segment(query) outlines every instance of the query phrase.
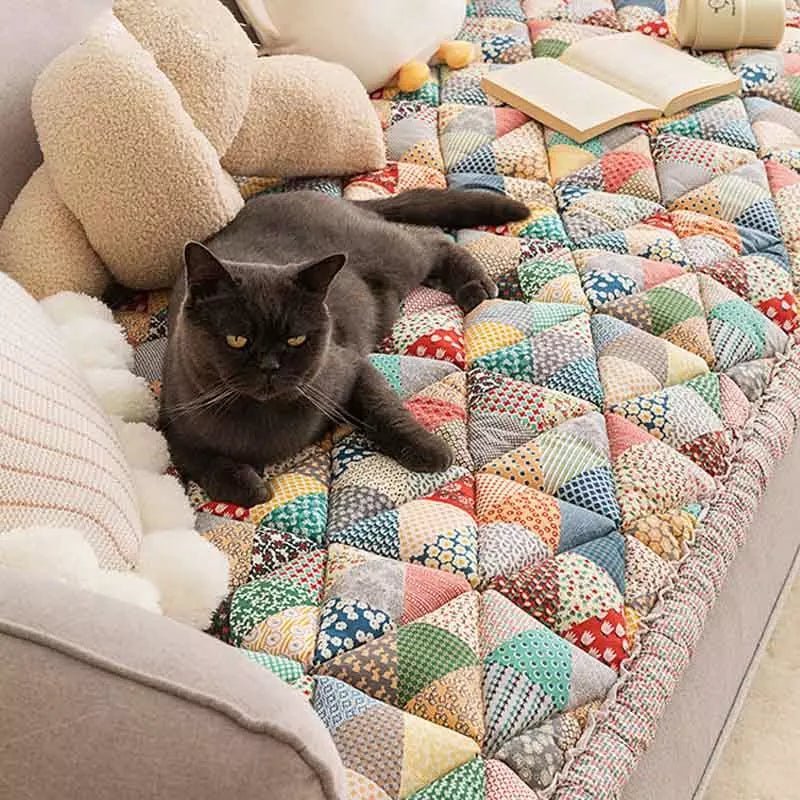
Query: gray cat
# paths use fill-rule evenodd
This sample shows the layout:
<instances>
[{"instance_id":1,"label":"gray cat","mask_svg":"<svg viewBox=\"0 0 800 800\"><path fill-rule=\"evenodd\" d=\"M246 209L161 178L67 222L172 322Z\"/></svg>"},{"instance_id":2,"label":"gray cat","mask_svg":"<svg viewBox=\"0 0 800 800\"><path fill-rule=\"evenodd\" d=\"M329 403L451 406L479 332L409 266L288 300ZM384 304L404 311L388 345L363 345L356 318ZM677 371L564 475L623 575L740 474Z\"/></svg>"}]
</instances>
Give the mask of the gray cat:
<instances>
[{"instance_id":1,"label":"gray cat","mask_svg":"<svg viewBox=\"0 0 800 800\"><path fill-rule=\"evenodd\" d=\"M259 196L251 200L229 226L204 245L190 241L184 252L185 267L174 288L169 311L169 338L163 373L161 421L175 466L215 498L248 507L266 501L271 495L261 476L265 466L286 459L318 439L335 421L355 424L385 453L410 470L429 472L446 470L453 455L444 441L421 426L366 357L391 330L403 298L427 279L441 283L466 313L497 291L475 258L434 227L460 228L502 224L527 218L528 210L521 202L487 191L443 191L420 189L386 199L354 203L311 191Z\"/></svg>"}]
</instances>

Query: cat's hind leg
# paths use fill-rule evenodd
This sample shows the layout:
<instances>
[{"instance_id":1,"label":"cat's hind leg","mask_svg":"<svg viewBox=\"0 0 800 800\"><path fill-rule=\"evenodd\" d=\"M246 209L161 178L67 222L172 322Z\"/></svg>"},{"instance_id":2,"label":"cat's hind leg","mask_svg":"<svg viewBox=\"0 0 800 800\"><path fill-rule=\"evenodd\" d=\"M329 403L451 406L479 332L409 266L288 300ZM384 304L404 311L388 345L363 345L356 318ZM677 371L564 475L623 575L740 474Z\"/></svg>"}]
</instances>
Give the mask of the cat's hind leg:
<instances>
[{"instance_id":1,"label":"cat's hind leg","mask_svg":"<svg viewBox=\"0 0 800 800\"><path fill-rule=\"evenodd\" d=\"M437 472L446 470L453 463L453 454L449 445L442 439L424 428L404 405L401 398L395 394L383 376L368 360L364 359L361 363L348 405L348 410L359 422L363 431L383 453L394 459L407 469L418 472Z\"/></svg>"},{"instance_id":2,"label":"cat's hind leg","mask_svg":"<svg viewBox=\"0 0 800 800\"><path fill-rule=\"evenodd\" d=\"M449 241L440 247L439 256L430 276L440 280L465 314L469 312L485 300L496 298L498 294L498 288L475 257L464 248Z\"/></svg>"}]
</instances>

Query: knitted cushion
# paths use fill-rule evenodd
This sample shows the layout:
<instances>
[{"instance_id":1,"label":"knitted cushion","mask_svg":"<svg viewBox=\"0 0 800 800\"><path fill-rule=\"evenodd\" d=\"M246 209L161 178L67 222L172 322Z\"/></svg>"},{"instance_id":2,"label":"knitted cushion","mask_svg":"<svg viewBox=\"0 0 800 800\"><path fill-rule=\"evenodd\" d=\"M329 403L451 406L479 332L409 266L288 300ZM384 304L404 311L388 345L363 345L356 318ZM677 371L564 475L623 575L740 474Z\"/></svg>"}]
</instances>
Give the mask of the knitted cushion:
<instances>
[{"instance_id":1,"label":"knitted cushion","mask_svg":"<svg viewBox=\"0 0 800 800\"><path fill-rule=\"evenodd\" d=\"M80 528L104 567L123 570L135 566L142 537L142 529L132 475L108 417L104 414L78 368L65 351L56 327L36 301L9 277L0 273L0 496L0 531L37 526Z\"/></svg>"}]
</instances>

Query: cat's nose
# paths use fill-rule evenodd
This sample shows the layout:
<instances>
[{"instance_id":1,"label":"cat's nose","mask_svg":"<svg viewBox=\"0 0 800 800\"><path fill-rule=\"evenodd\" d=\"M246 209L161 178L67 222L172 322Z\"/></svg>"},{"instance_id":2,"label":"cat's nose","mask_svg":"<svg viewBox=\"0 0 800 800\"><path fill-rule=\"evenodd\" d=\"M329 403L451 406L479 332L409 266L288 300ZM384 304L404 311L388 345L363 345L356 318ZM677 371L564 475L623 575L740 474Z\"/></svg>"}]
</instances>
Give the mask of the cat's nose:
<instances>
[{"instance_id":1,"label":"cat's nose","mask_svg":"<svg viewBox=\"0 0 800 800\"><path fill-rule=\"evenodd\" d=\"M267 373L271 373L277 370L280 365L280 360L276 355L273 354L262 357L260 361L260 367L263 372Z\"/></svg>"}]
</instances>

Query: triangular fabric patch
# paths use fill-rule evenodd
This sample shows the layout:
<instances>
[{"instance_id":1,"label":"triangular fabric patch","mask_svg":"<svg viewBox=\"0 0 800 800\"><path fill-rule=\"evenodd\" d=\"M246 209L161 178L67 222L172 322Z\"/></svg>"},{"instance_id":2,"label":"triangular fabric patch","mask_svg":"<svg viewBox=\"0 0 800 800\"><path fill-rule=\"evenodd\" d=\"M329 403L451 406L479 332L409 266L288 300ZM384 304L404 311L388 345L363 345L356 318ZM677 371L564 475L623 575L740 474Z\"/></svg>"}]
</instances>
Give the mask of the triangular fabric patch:
<instances>
[{"instance_id":1,"label":"triangular fabric patch","mask_svg":"<svg viewBox=\"0 0 800 800\"><path fill-rule=\"evenodd\" d=\"M488 759L485 767L486 781L486 800L538 800L538 798L520 778L503 763L493 759Z\"/></svg>"},{"instance_id":2,"label":"triangular fabric patch","mask_svg":"<svg viewBox=\"0 0 800 800\"><path fill-rule=\"evenodd\" d=\"M342 653L321 665L317 672L344 681L373 697L469 736L479 743L483 740L483 728L478 635L478 593L472 592L463 594L436 610L351 651Z\"/></svg>"},{"instance_id":3,"label":"triangular fabric patch","mask_svg":"<svg viewBox=\"0 0 800 800\"><path fill-rule=\"evenodd\" d=\"M386 558L342 544L330 544L325 584L320 612L320 627L314 661L318 664L335 656L378 638L385 633L428 613L471 589L464 576Z\"/></svg>"},{"instance_id":4,"label":"triangular fabric patch","mask_svg":"<svg viewBox=\"0 0 800 800\"><path fill-rule=\"evenodd\" d=\"M523 112L507 107L496 107L480 105L442 104L439 108L438 120L439 136L445 172L453 172L458 164L491 143L499 136L505 135L529 122L529 118Z\"/></svg>"},{"instance_id":5,"label":"triangular fabric patch","mask_svg":"<svg viewBox=\"0 0 800 800\"><path fill-rule=\"evenodd\" d=\"M539 560L611 532L614 528L614 522L601 515L564 501L514 480L490 473L479 473L476 478L476 509L479 525L479 559L481 575L484 580L503 574L512 574Z\"/></svg>"},{"instance_id":6,"label":"triangular fabric patch","mask_svg":"<svg viewBox=\"0 0 800 800\"><path fill-rule=\"evenodd\" d=\"M374 100L373 106L380 120L384 135L387 159L391 161L415 163L443 171L444 166L438 140L437 119L437 109L429 104L404 101Z\"/></svg>"},{"instance_id":7,"label":"triangular fabric patch","mask_svg":"<svg viewBox=\"0 0 800 800\"><path fill-rule=\"evenodd\" d=\"M547 156L540 126L531 120L513 128L500 137L492 139L461 159L448 170L449 173L474 173L540 180L545 181L549 179Z\"/></svg>"},{"instance_id":8,"label":"triangular fabric patch","mask_svg":"<svg viewBox=\"0 0 800 800\"><path fill-rule=\"evenodd\" d=\"M391 336L395 351L402 355L448 362L463 370L465 361L462 313L456 304L449 304L404 314L394 324Z\"/></svg>"},{"instance_id":9,"label":"triangular fabric patch","mask_svg":"<svg viewBox=\"0 0 800 800\"><path fill-rule=\"evenodd\" d=\"M482 230L464 229L458 232L458 243L470 252L481 264L498 286L499 298L507 300L519 300L574 304L588 307L570 250L558 242L504 236Z\"/></svg>"},{"instance_id":10,"label":"triangular fabric patch","mask_svg":"<svg viewBox=\"0 0 800 800\"><path fill-rule=\"evenodd\" d=\"M603 416L595 411L580 417L572 419L546 431L534 439L482 465L480 471L504 478L555 496L562 500L602 515L615 522L620 518L614 497L614 488Z\"/></svg>"},{"instance_id":11,"label":"triangular fabric patch","mask_svg":"<svg viewBox=\"0 0 800 800\"><path fill-rule=\"evenodd\" d=\"M566 752L576 746L585 727L589 708L594 708L594 703L557 715L529 730L524 732L504 743L494 756L499 761L504 763L526 782L531 789L538 790L547 789L563 768L566 762Z\"/></svg>"},{"instance_id":12,"label":"triangular fabric patch","mask_svg":"<svg viewBox=\"0 0 800 800\"><path fill-rule=\"evenodd\" d=\"M479 757L454 770L411 796L411 800L486 800L486 785L485 762L482 758Z\"/></svg>"},{"instance_id":13,"label":"triangular fabric patch","mask_svg":"<svg viewBox=\"0 0 800 800\"><path fill-rule=\"evenodd\" d=\"M714 352L708 331L705 312L696 275L686 274L663 283L647 291L615 300L604 305L599 309L603 314L611 315L655 336L662 337L679 347L703 358L710 367L714 362Z\"/></svg>"},{"instance_id":14,"label":"triangular fabric patch","mask_svg":"<svg viewBox=\"0 0 800 800\"><path fill-rule=\"evenodd\" d=\"M655 202L630 195L610 193L570 187L569 191L559 197L564 227L570 237L579 248L585 240L599 235L629 228L664 212L663 206Z\"/></svg>"},{"instance_id":15,"label":"triangular fabric patch","mask_svg":"<svg viewBox=\"0 0 800 800\"><path fill-rule=\"evenodd\" d=\"M750 163L756 160L755 154L751 151L728 146L717 142L669 134L661 134L654 140L652 150L663 201L669 208L675 200L689 191L709 183L714 177L731 172L741 165Z\"/></svg>"},{"instance_id":16,"label":"triangular fabric patch","mask_svg":"<svg viewBox=\"0 0 800 800\"><path fill-rule=\"evenodd\" d=\"M468 437L470 450L476 466L480 467L512 448L526 443L541 433L568 420L585 414L594 409L593 404L565 393L540 387L495 373L473 368L469 374L468 387L469 409Z\"/></svg>"},{"instance_id":17,"label":"triangular fabric patch","mask_svg":"<svg viewBox=\"0 0 800 800\"><path fill-rule=\"evenodd\" d=\"M685 270L682 266L665 261L656 261L632 255L613 253L595 249L574 251L573 256L581 276L583 289L589 302L593 308L598 308L614 300L649 290L662 283L682 275Z\"/></svg>"},{"instance_id":18,"label":"triangular fabric patch","mask_svg":"<svg viewBox=\"0 0 800 800\"><path fill-rule=\"evenodd\" d=\"M731 453L731 436L728 430L740 428L746 422L750 407L747 399L729 378L712 372L660 391L623 401L609 407L610 411L642 427L647 433L669 445L690 458L712 475L722 475L727 468Z\"/></svg>"},{"instance_id":19,"label":"triangular fabric patch","mask_svg":"<svg viewBox=\"0 0 800 800\"><path fill-rule=\"evenodd\" d=\"M297 557L265 577L240 586L232 595L229 612L230 640L233 645L278 656L286 656L307 665L311 662L318 630L318 611L327 555L326 550L315 550Z\"/></svg>"},{"instance_id":20,"label":"triangular fabric patch","mask_svg":"<svg viewBox=\"0 0 800 800\"><path fill-rule=\"evenodd\" d=\"M670 510L679 506L701 500L711 495L715 489L715 483L712 477L688 458L649 434L642 428L616 414L607 414L606 422L613 461L623 528L627 530L640 518ZM658 482L653 481L653 475L658 475Z\"/></svg>"},{"instance_id":21,"label":"triangular fabric patch","mask_svg":"<svg viewBox=\"0 0 800 800\"><path fill-rule=\"evenodd\" d=\"M556 192L562 209L566 208L574 197L582 190L634 197L652 203L659 203L660 195L647 135L640 134L602 154L596 161L570 173L567 177L562 178L557 185ZM552 162L553 156L552 146L550 156Z\"/></svg>"},{"instance_id":22,"label":"triangular fabric patch","mask_svg":"<svg viewBox=\"0 0 800 800\"><path fill-rule=\"evenodd\" d=\"M690 113L682 113L674 117L667 117L650 123L651 128L661 133L667 133L678 136L714 141L735 148L756 151L758 146L754 134L756 128L755 124L751 127L752 119L748 119L748 114L745 107L752 98L746 98L743 103L739 97L731 97L709 104L702 104Z\"/></svg>"},{"instance_id":23,"label":"triangular fabric patch","mask_svg":"<svg viewBox=\"0 0 800 800\"><path fill-rule=\"evenodd\" d=\"M486 733L485 752L492 754L505 741L561 711L603 696L616 679L615 671L588 655L526 613L496 591L490 590L483 593L481 608L481 639L483 644L484 688L486 711Z\"/></svg>"},{"instance_id":24,"label":"triangular fabric patch","mask_svg":"<svg viewBox=\"0 0 800 800\"><path fill-rule=\"evenodd\" d=\"M612 533L588 544L536 563L511 577L501 576L491 581L490 586L513 601L516 605L602 662L616 669L630 651L623 601L624 583L624 540L618 533Z\"/></svg>"},{"instance_id":25,"label":"triangular fabric patch","mask_svg":"<svg viewBox=\"0 0 800 800\"><path fill-rule=\"evenodd\" d=\"M750 304L726 287L705 274L697 274L701 295L707 316L709 333L715 353L715 370L726 371L742 362L772 357L785 351L789 338L786 333Z\"/></svg>"},{"instance_id":26,"label":"triangular fabric patch","mask_svg":"<svg viewBox=\"0 0 800 800\"><path fill-rule=\"evenodd\" d=\"M472 760L478 753L478 745L467 737L375 700L345 683L325 676L315 678L313 707L331 734L346 769L359 774L376 785L392 800L402 800L458 767ZM350 785L359 785L359 779L350 777Z\"/></svg>"},{"instance_id":27,"label":"triangular fabric patch","mask_svg":"<svg viewBox=\"0 0 800 800\"><path fill-rule=\"evenodd\" d=\"M698 522L698 516L701 506L691 504L685 507L649 515L636 520L626 531L626 535L633 537L647 546L660 558L664 560L676 561L683 557L687 545L692 542Z\"/></svg>"},{"instance_id":28,"label":"triangular fabric patch","mask_svg":"<svg viewBox=\"0 0 800 800\"><path fill-rule=\"evenodd\" d=\"M588 316L582 307L540 303L526 304L507 301L488 301L469 314L465 321L468 365L565 392L598 405L602 405L602 391L597 370Z\"/></svg>"},{"instance_id":29,"label":"triangular fabric patch","mask_svg":"<svg viewBox=\"0 0 800 800\"><path fill-rule=\"evenodd\" d=\"M698 267L698 273L706 274L738 295L755 307L786 333L793 333L800 325L800 312L796 295L793 290L791 276L784 267L771 258L761 255L745 255L745 256L719 258L713 263Z\"/></svg>"},{"instance_id":30,"label":"triangular fabric patch","mask_svg":"<svg viewBox=\"0 0 800 800\"><path fill-rule=\"evenodd\" d=\"M625 604L642 617L648 615L658 599L659 594L674 575L675 564L660 557L651 549L634 536L626 536L625 573Z\"/></svg>"},{"instance_id":31,"label":"triangular fabric patch","mask_svg":"<svg viewBox=\"0 0 800 800\"><path fill-rule=\"evenodd\" d=\"M658 338L619 319L602 314L594 314L590 320L597 354L599 371L607 407L626 399L664 388L708 372L708 364L697 355L674 345L666 339Z\"/></svg>"}]
</instances>

